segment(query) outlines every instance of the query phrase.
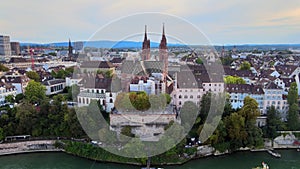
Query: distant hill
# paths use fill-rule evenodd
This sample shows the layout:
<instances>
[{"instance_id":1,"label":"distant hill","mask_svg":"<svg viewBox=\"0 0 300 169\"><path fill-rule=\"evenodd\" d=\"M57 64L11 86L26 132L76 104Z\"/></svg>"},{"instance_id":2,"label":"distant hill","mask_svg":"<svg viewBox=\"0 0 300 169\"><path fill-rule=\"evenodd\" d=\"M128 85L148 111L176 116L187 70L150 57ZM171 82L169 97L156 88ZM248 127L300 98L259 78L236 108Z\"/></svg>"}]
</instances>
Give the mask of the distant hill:
<instances>
[{"instance_id":1,"label":"distant hill","mask_svg":"<svg viewBox=\"0 0 300 169\"><path fill-rule=\"evenodd\" d=\"M142 42L130 41L114 41L105 40L101 41L83 41L85 45L84 44L85 47L106 48L133 48L140 49L142 46ZM255 49L262 50L270 50L274 49L283 50L290 48L300 48L300 44L240 44L236 45L230 44L226 44L225 47L228 50L232 49L235 45L238 50L251 50ZM68 42L55 42L53 43L44 43L46 44L38 43L20 43L21 46L45 46L62 47L66 47L68 46ZM187 45L180 44L168 43L168 47L182 47ZM155 42L151 42L150 46L153 48L157 48L159 47L159 43ZM223 47L220 45L215 45L216 49L219 49ZM199 47L202 45L191 45L191 47Z\"/></svg>"},{"instance_id":2,"label":"distant hill","mask_svg":"<svg viewBox=\"0 0 300 169\"><path fill-rule=\"evenodd\" d=\"M141 48L142 46L142 42L128 41L110 41L106 40L108 41L84 41L84 46L86 47L105 48ZM22 43L19 45L24 46L48 46L63 47L67 47L69 43L67 42L56 42L54 43L41 44L35 43ZM150 46L154 48L155 48L159 47L159 43L155 42L151 42ZM171 43L167 45L171 47L178 46L184 46L181 44L173 44ZM73 43L72 44L73 46Z\"/></svg>"}]
</instances>

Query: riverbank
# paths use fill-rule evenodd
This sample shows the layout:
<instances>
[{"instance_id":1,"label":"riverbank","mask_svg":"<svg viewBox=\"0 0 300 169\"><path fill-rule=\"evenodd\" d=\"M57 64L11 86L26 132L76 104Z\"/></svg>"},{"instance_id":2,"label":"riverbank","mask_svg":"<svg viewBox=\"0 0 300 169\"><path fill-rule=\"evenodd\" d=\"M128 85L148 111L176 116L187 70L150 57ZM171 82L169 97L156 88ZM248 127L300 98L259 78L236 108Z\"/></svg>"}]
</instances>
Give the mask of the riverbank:
<instances>
[{"instance_id":1,"label":"riverbank","mask_svg":"<svg viewBox=\"0 0 300 169\"><path fill-rule=\"evenodd\" d=\"M41 152L59 152L64 150L62 149L57 148L54 146L56 141L54 140L42 140L40 141L28 141L12 143L1 143L0 146L0 156L18 154L28 153Z\"/></svg>"},{"instance_id":2,"label":"riverbank","mask_svg":"<svg viewBox=\"0 0 300 169\"><path fill-rule=\"evenodd\" d=\"M83 143L79 142L69 141L64 142L65 146L64 149L55 147L57 145L57 141L53 140L45 140L41 141L29 141L14 143L4 143L0 144L0 156L16 154L30 153L39 152L64 152L64 153L98 162L111 163L131 165L140 166L144 166L146 163L146 158L129 158L115 155L101 148L88 143ZM177 155L166 158L164 154L153 157L152 158L151 162L153 166L169 166L182 165L194 160L203 158L225 156L229 156L237 152L253 152L262 151L267 152L268 149L255 149L243 148L239 150L232 152L227 151L223 153L218 152L213 148L209 146L202 146L200 149L198 146L198 150L196 154L180 157ZM275 149L297 149L297 146L285 146L276 147Z\"/></svg>"}]
</instances>

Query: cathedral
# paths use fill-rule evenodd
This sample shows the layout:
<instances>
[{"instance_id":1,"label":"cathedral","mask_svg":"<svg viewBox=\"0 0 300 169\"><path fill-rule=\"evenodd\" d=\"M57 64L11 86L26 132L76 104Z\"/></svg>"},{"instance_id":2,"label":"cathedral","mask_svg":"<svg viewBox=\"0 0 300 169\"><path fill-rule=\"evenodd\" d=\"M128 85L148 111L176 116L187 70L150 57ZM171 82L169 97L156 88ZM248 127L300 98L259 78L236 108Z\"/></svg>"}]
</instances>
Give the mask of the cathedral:
<instances>
[{"instance_id":1,"label":"cathedral","mask_svg":"<svg viewBox=\"0 0 300 169\"><path fill-rule=\"evenodd\" d=\"M167 81L168 73L168 55L167 40L165 34L165 29L164 24L162 30L162 35L161 40L159 45L158 56L151 57L151 45L150 40L147 35L147 26L145 26L144 40L143 41L140 61L127 61L127 60L122 63L122 79L124 80L123 91L131 91L130 86L132 86L136 83L138 83L143 79L147 79L155 77L155 84L155 92L153 91L155 94L162 93L168 93ZM143 84L147 82L146 80L143 80L144 82ZM150 58L156 58L154 60Z\"/></svg>"}]
</instances>

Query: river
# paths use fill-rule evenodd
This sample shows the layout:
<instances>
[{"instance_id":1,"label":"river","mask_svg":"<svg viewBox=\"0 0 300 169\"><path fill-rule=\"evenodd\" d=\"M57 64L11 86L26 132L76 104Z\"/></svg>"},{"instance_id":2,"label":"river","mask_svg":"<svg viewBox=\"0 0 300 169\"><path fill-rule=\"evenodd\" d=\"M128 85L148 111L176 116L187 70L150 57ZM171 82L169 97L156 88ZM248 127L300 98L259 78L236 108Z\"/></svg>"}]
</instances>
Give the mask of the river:
<instances>
[{"instance_id":1,"label":"river","mask_svg":"<svg viewBox=\"0 0 300 169\"><path fill-rule=\"evenodd\" d=\"M194 160L180 166L164 166L165 169L252 169L252 168L260 165L263 160L268 163L271 169L300 169L300 153L295 150L280 150L279 153L283 156L280 158L275 158L265 152L239 152L229 155L222 156L218 157L211 157ZM107 163L101 163L77 157L60 152L56 153L37 153L23 154L4 156L0 156L0 169L138 169L141 167L127 165L123 165Z\"/></svg>"}]
</instances>

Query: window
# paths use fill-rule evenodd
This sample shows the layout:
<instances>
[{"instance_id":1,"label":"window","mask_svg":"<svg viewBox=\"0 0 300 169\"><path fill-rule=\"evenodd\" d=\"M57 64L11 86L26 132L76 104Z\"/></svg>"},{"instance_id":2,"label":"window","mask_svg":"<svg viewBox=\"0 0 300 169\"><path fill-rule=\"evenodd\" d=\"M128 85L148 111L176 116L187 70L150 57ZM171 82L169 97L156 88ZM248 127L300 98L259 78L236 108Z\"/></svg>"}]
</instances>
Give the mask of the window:
<instances>
[{"instance_id":1,"label":"window","mask_svg":"<svg viewBox=\"0 0 300 169\"><path fill-rule=\"evenodd\" d=\"M193 95L192 96L191 94L190 99L193 99Z\"/></svg>"},{"instance_id":2,"label":"window","mask_svg":"<svg viewBox=\"0 0 300 169\"><path fill-rule=\"evenodd\" d=\"M110 93L109 97L112 97L112 93Z\"/></svg>"},{"instance_id":3,"label":"window","mask_svg":"<svg viewBox=\"0 0 300 169\"><path fill-rule=\"evenodd\" d=\"M180 100L179 105L181 105L182 104Z\"/></svg>"},{"instance_id":4,"label":"window","mask_svg":"<svg viewBox=\"0 0 300 169\"><path fill-rule=\"evenodd\" d=\"M201 98L199 94L197 97L197 98Z\"/></svg>"},{"instance_id":5,"label":"window","mask_svg":"<svg viewBox=\"0 0 300 169\"><path fill-rule=\"evenodd\" d=\"M186 99L189 97L186 95L183 97Z\"/></svg>"},{"instance_id":6,"label":"window","mask_svg":"<svg viewBox=\"0 0 300 169\"><path fill-rule=\"evenodd\" d=\"M110 99L110 103L113 103L113 99Z\"/></svg>"},{"instance_id":7,"label":"window","mask_svg":"<svg viewBox=\"0 0 300 169\"><path fill-rule=\"evenodd\" d=\"M179 99L183 98L181 97L183 96L179 95Z\"/></svg>"}]
</instances>

